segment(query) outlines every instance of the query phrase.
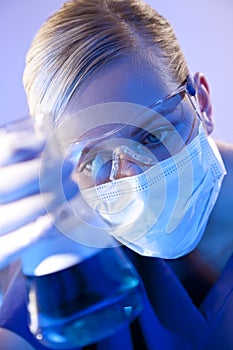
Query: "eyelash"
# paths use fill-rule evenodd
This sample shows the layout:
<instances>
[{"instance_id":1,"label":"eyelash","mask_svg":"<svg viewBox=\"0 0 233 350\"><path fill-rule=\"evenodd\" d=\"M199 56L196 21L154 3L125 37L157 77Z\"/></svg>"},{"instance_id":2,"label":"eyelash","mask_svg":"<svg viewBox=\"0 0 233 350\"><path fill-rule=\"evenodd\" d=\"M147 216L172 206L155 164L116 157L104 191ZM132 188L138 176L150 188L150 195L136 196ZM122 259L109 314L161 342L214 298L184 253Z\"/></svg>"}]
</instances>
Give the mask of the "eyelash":
<instances>
[{"instance_id":1,"label":"eyelash","mask_svg":"<svg viewBox=\"0 0 233 350\"><path fill-rule=\"evenodd\" d=\"M146 145L154 144L153 145L159 144L164 142L164 141L167 137L173 130L173 128L166 126L167 127L162 127L158 129L157 129L152 133L148 133L144 136L142 144ZM156 138L156 142L149 140L150 137L155 138ZM161 136L163 133L163 137ZM158 136L155 135L157 134Z\"/></svg>"}]
</instances>

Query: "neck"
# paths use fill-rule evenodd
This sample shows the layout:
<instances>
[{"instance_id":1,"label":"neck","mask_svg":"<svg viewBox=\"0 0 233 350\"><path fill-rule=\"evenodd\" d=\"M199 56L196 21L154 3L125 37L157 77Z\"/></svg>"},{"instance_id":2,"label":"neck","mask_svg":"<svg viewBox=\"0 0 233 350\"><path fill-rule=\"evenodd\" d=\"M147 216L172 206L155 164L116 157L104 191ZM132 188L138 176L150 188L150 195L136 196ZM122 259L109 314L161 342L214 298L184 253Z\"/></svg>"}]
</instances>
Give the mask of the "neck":
<instances>
[{"instance_id":1,"label":"neck","mask_svg":"<svg viewBox=\"0 0 233 350\"><path fill-rule=\"evenodd\" d=\"M227 145L223 143L217 142L217 145L221 154L226 168L227 174L224 178L219 196L211 214L209 220L205 233L198 247L197 248L200 253L207 258L212 265L220 271L221 271L227 261L232 253L233 249L233 217L232 213L233 203L233 197L232 193L233 183L233 145Z\"/></svg>"}]
</instances>

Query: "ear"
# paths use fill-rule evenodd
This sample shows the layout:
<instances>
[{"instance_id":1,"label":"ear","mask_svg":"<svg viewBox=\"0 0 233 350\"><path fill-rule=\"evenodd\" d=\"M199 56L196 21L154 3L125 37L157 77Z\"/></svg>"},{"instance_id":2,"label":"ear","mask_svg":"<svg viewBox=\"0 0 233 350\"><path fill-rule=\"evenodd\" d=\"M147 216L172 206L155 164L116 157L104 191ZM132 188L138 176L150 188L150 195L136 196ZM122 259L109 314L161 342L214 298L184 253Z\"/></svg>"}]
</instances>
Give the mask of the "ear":
<instances>
[{"instance_id":1,"label":"ear","mask_svg":"<svg viewBox=\"0 0 233 350\"><path fill-rule=\"evenodd\" d=\"M212 113L212 105L211 101L210 94L209 86L205 77L202 73L198 72L194 75L194 80L196 88L197 94L197 98L199 103L202 119L203 117L204 125L205 123L207 133L210 134L213 132L214 127L214 123Z\"/></svg>"}]
</instances>

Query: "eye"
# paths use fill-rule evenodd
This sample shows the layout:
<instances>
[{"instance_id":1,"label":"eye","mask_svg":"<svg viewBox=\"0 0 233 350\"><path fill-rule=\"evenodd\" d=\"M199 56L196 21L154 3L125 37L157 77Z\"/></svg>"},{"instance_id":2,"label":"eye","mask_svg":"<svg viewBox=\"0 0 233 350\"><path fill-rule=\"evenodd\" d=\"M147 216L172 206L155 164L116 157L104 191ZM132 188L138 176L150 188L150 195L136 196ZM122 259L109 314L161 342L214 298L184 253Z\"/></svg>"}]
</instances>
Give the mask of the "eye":
<instances>
[{"instance_id":1,"label":"eye","mask_svg":"<svg viewBox=\"0 0 233 350\"><path fill-rule=\"evenodd\" d=\"M160 142L160 139L156 136L152 134L148 134L145 139L146 143L149 143L156 144Z\"/></svg>"},{"instance_id":2,"label":"eye","mask_svg":"<svg viewBox=\"0 0 233 350\"><path fill-rule=\"evenodd\" d=\"M93 160L90 160L83 162L79 164L78 163L77 169L79 173L84 173L86 175L90 174L92 170L92 164Z\"/></svg>"},{"instance_id":3,"label":"eye","mask_svg":"<svg viewBox=\"0 0 233 350\"><path fill-rule=\"evenodd\" d=\"M156 129L152 134L152 132L147 134L144 139L144 144L155 144L153 145L159 144L164 142L166 138L170 136L172 131L167 125L166 127L162 127L158 129Z\"/></svg>"},{"instance_id":4,"label":"eye","mask_svg":"<svg viewBox=\"0 0 233 350\"><path fill-rule=\"evenodd\" d=\"M112 160L112 152L105 151L97 149L96 148L95 152L89 152L82 161L79 165L78 168L79 173L83 172L83 175L90 176L90 175L94 176L104 167Z\"/></svg>"}]
</instances>

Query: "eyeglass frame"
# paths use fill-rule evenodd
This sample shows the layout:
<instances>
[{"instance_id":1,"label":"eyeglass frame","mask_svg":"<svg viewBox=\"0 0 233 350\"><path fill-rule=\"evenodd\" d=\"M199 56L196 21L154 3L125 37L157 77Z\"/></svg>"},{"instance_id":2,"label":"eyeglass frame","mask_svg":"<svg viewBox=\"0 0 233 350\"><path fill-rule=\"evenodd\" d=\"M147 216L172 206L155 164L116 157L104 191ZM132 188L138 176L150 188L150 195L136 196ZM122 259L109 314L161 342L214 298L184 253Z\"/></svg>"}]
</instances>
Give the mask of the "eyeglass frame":
<instances>
[{"instance_id":1,"label":"eyeglass frame","mask_svg":"<svg viewBox=\"0 0 233 350\"><path fill-rule=\"evenodd\" d=\"M163 103L169 99L173 97L182 92L186 92L190 98L191 103L195 110L196 111L198 111L196 106L191 98L192 96L193 98L196 94L196 90L194 84L194 82L191 76L192 75L188 75L183 83L175 90L169 94L162 98L154 102L150 105L149 104L148 108L152 109Z\"/></svg>"}]
</instances>

